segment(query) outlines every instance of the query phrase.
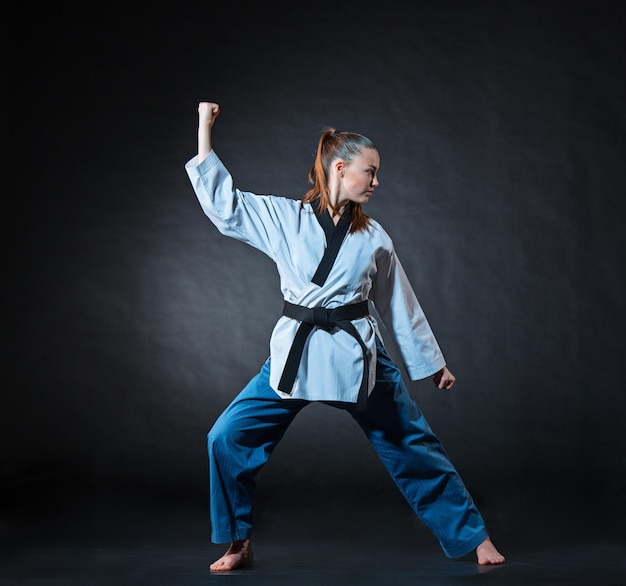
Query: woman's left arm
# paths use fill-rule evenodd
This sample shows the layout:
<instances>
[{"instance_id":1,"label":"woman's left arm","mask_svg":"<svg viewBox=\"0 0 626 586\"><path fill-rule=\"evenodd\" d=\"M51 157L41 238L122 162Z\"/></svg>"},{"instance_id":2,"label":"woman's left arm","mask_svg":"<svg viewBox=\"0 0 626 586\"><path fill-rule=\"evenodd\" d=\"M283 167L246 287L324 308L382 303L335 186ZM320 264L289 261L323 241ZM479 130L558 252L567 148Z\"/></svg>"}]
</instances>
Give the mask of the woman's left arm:
<instances>
[{"instance_id":1,"label":"woman's left arm","mask_svg":"<svg viewBox=\"0 0 626 586\"><path fill-rule=\"evenodd\" d=\"M385 326L393 335L402 356L405 368L411 380L419 380L441 374L438 384L444 383L449 385L451 373L445 369L446 362L425 315L394 250L390 247L380 253L376 260L376 273L373 277L370 297Z\"/></svg>"}]
</instances>

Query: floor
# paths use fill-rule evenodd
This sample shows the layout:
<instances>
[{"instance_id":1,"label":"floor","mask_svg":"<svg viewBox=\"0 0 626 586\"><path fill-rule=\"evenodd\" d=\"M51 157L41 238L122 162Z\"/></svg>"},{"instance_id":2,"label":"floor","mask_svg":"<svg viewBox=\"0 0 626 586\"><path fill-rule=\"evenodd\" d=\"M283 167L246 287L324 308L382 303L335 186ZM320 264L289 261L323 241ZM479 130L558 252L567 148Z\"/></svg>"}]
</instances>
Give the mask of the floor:
<instances>
[{"instance_id":1,"label":"floor","mask_svg":"<svg viewBox=\"0 0 626 586\"><path fill-rule=\"evenodd\" d=\"M172 503L172 499L130 499L126 497L89 495L46 504L24 503L3 514L0 525L0 586L209 585L214 584L265 586L404 585L444 586L462 584L521 586L534 585L603 586L626 585L626 539L611 518L602 514L603 521L593 528L579 513L576 503L534 495L525 500L515 497L501 500L498 507L481 507L497 544L507 558L507 564L495 567L478 567L472 554L458 560L447 559L430 533L407 510L403 501L393 495L364 502L361 498L338 499L335 503L314 503L307 507L270 498L258 505L254 568L222 574L210 573L208 564L223 553L223 547L209 543L207 506L200 502Z\"/></svg>"}]
</instances>

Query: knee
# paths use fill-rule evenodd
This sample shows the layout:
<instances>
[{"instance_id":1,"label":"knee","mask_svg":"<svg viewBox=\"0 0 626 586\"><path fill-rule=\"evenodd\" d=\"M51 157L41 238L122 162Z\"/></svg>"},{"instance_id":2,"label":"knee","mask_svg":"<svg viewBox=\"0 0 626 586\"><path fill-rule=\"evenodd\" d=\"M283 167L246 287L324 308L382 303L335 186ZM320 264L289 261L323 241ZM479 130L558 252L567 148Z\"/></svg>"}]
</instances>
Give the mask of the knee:
<instances>
[{"instance_id":1,"label":"knee","mask_svg":"<svg viewBox=\"0 0 626 586\"><path fill-rule=\"evenodd\" d=\"M207 435L207 446L210 454L214 454L218 455L225 452L230 452L238 446L241 442L241 433L236 424L223 418L217 420Z\"/></svg>"},{"instance_id":2,"label":"knee","mask_svg":"<svg viewBox=\"0 0 626 586\"><path fill-rule=\"evenodd\" d=\"M228 435L226 431L221 427L223 426L214 425L207 435L207 444L208 450L210 454L214 453L219 452L224 448L227 441Z\"/></svg>"}]
</instances>

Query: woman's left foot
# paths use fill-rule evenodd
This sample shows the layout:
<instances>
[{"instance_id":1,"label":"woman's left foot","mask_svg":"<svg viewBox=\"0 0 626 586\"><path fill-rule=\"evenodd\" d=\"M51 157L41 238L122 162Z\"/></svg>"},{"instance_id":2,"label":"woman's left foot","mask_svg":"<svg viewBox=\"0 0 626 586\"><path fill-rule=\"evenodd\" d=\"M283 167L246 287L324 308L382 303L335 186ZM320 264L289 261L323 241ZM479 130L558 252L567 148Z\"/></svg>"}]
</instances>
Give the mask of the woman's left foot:
<instances>
[{"instance_id":1,"label":"woman's left foot","mask_svg":"<svg viewBox=\"0 0 626 586\"><path fill-rule=\"evenodd\" d=\"M487 538L484 542L479 545L476 550L479 565L501 564L505 562L505 557L499 553L489 538Z\"/></svg>"}]
</instances>

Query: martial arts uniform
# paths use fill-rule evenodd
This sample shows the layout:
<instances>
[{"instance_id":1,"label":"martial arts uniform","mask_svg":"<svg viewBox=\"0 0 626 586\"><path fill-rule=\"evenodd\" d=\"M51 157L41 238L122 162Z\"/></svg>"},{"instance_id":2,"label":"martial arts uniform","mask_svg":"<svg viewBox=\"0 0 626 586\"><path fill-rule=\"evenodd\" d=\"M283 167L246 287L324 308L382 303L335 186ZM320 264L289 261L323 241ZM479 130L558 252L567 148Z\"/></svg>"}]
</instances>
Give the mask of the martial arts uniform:
<instances>
[{"instance_id":1,"label":"martial arts uniform","mask_svg":"<svg viewBox=\"0 0 626 586\"><path fill-rule=\"evenodd\" d=\"M212 540L219 544L250 537L252 528L252 501L255 476L268 459L296 414L311 401L321 401L348 411L362 428L408 503L439 540L445 554L452 558L467 554L488 537L483 520L442 446L406 389L399 370L385 350L376 320L367 309L371 302L385 326L394 336L410 380L419 380L437 373L445 364L444 357L395 252L391 238L373 219L365 230L337 237L343 217L335 228L327 211L321 219L311 204L284 197L257 195L234 188L232 177L213 150L200 164L195 156L184 165L203 211L221 232L261 250L276 263L286 309L274 327L270 341L270 356L260 371L216 421L208 436L209 446Z\"/></svg>"}]
</instances>

